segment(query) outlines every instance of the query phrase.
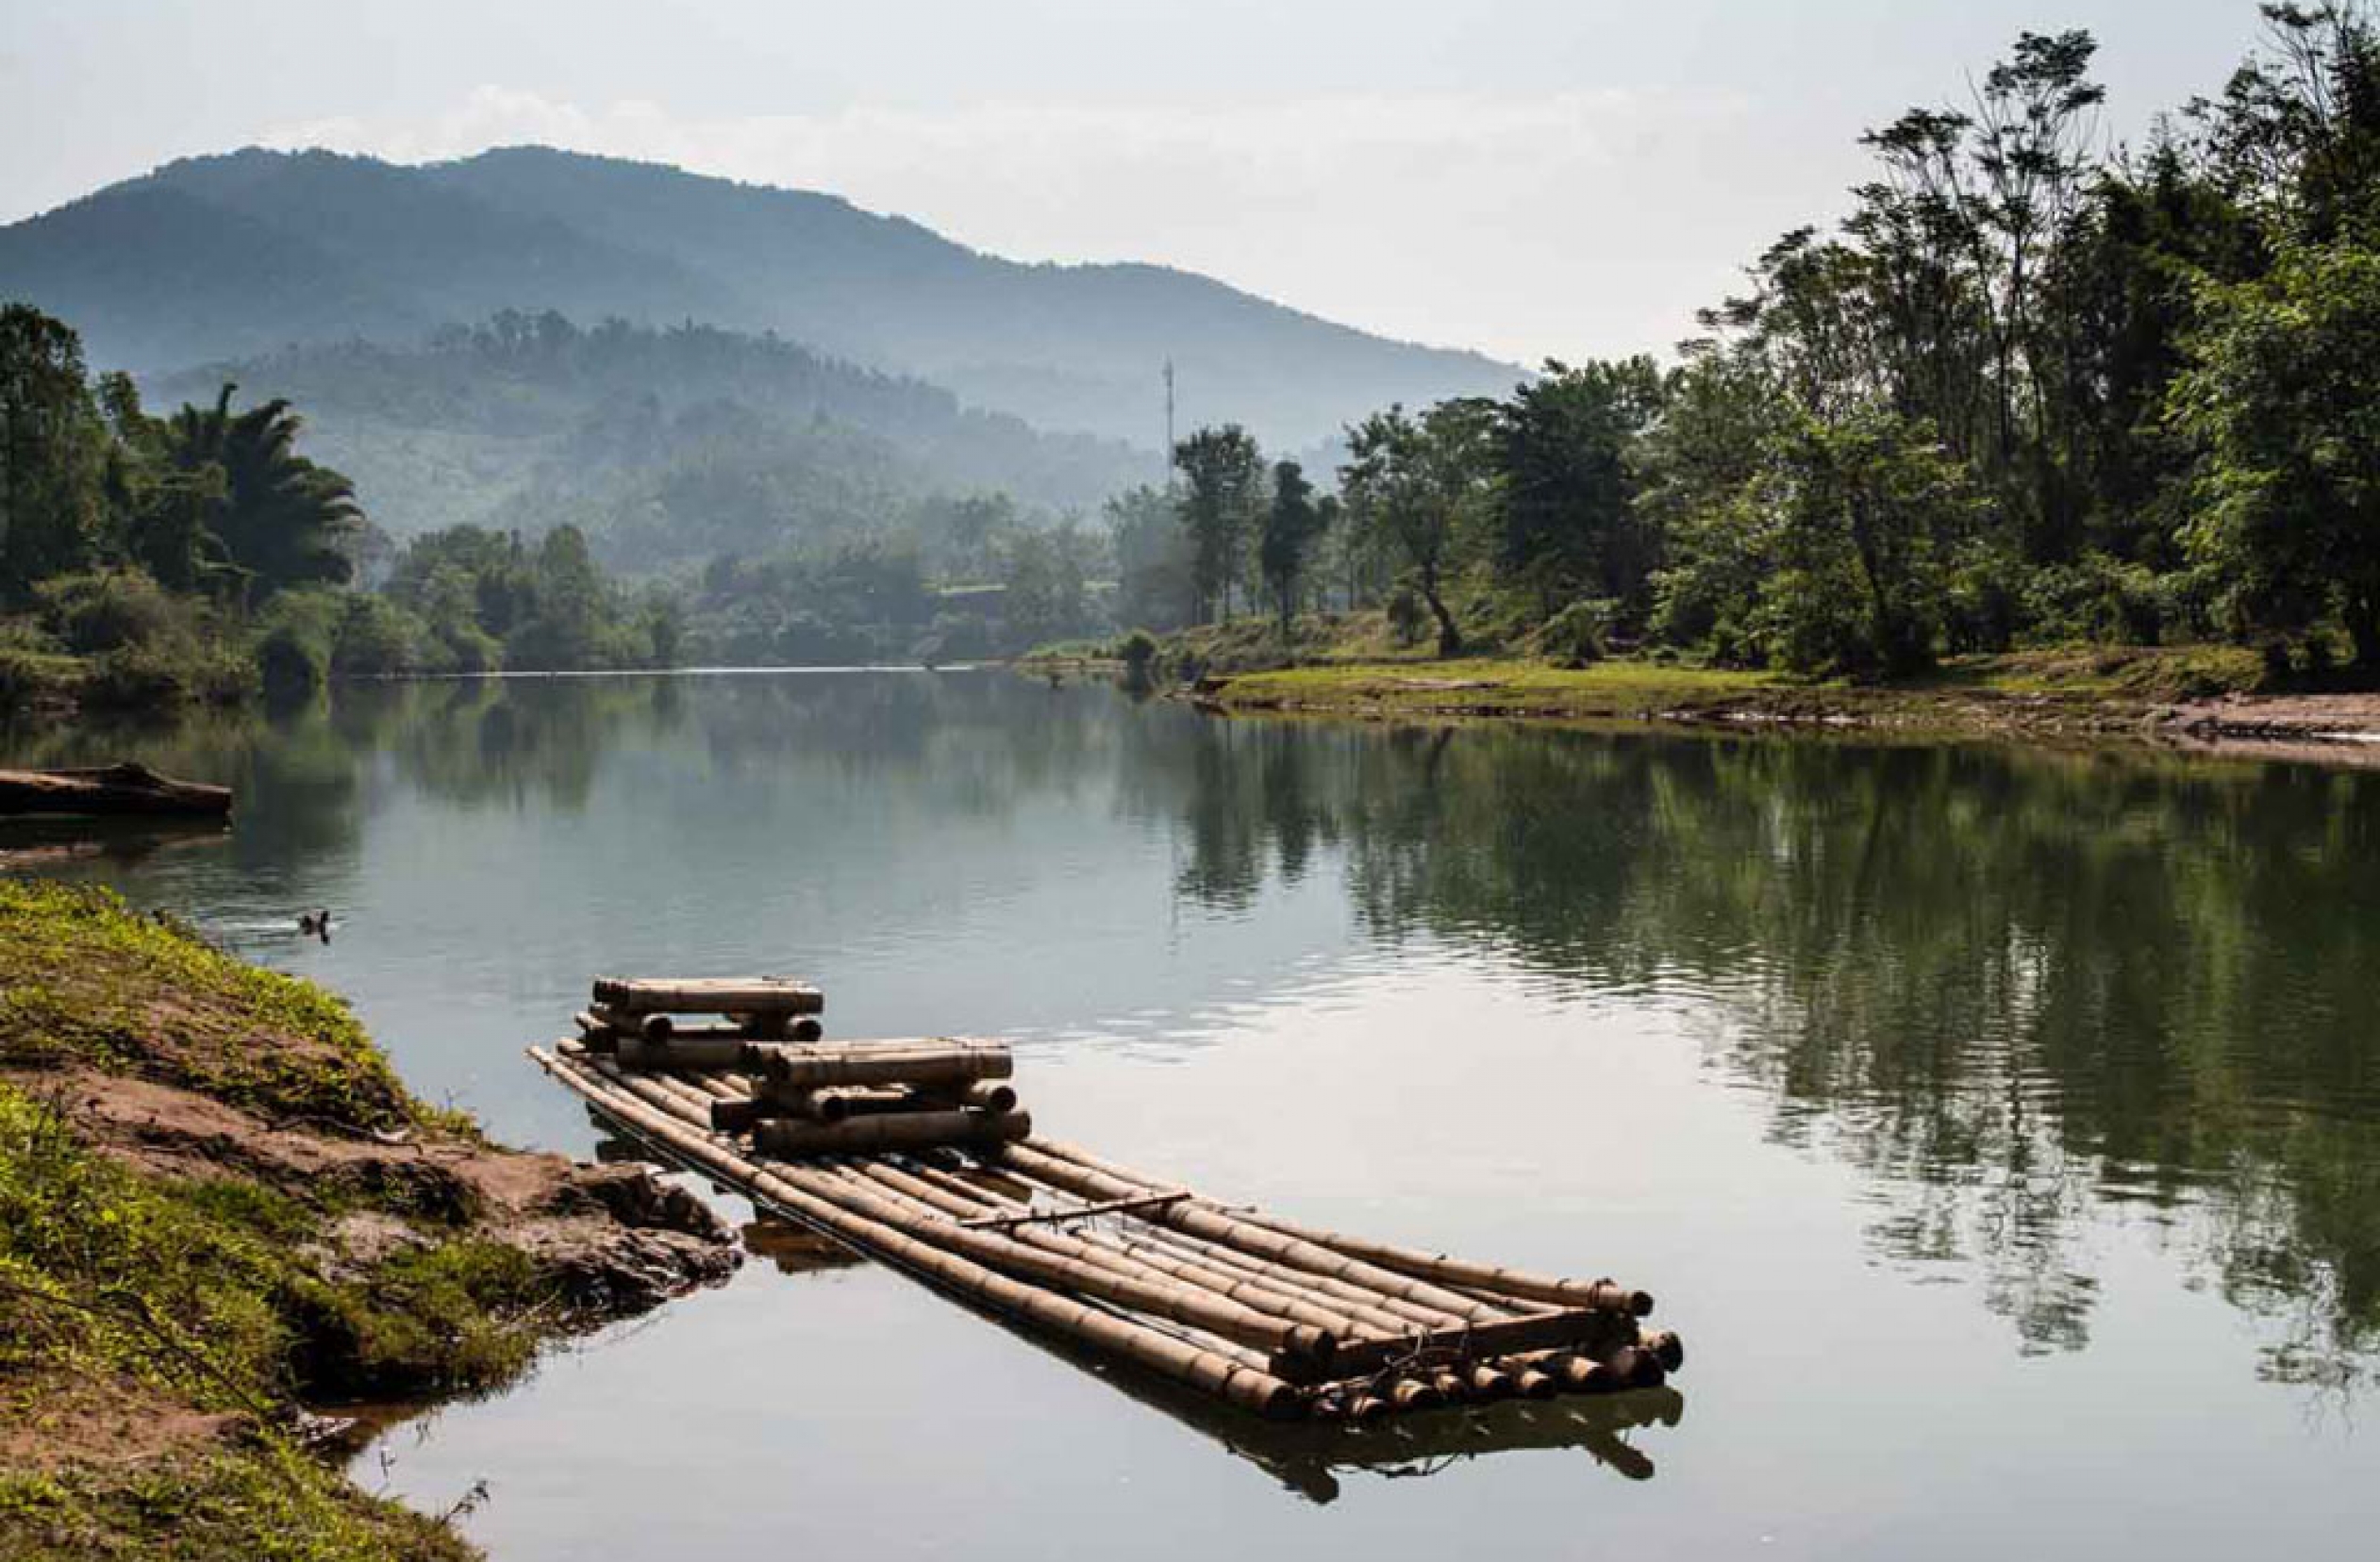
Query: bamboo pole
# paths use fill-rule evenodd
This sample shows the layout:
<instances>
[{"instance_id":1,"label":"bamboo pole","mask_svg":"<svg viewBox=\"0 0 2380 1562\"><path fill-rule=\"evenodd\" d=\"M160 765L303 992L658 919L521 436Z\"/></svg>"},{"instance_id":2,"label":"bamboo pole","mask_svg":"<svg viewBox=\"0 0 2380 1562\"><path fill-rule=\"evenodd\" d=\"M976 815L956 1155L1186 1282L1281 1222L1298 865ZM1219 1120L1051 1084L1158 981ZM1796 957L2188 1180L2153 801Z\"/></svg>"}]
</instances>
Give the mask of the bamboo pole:
<instances>
[{"instance_id":1,"label":"bamboo pole","mask_svg":"<svg viewBox=\"0 0 2380 1562\"><path fill-rule=\"evenodd\" d=\"M745 1041L731 1038L691 1038L679 1036L657 1041L635 1035L622 1035L616 1044L616 1057L624 1067L641 1070L724 1070L741 1068Z\"/></svg>"},{"instance_id":2,"label":"bamboo pole","mask_svg":"<svg viewBox=\"0 0 2380 1562\"><path fill-rule=\"evenodd\" d=\"M824 1011L824 996L817 988L807 983L785 977L648 979L597 977L591 988L595 1004L622 1013L674 1012L683 1013L811 1015Z\"/></svg>"},{"instance_id":3,"label":"bamboo pole","mask_svg":"<svg viewBox=\"0 0 2380 1562\"><path fill-rule=\"evenodd\" d=\"M1115 1243L1036 1228L1024 1228L1009 1233L1019 1242L1144 1282L1183 1286L1213 1294L1284 1324L1304 1324L1343 1338L1360 1334L1358 1324L1341 1313L1309 1305L1299 1299L1191 1265L1122 1251ZM944 1193L897 1169L860 1162L833 1168L847 1178L866 1180L898 1191L891 1195L943 1217L964 1218L972 1207L957 1196Z\"/></svg>"},{"instance_id":4,"label":"bamboo pole","mask_svg":"<svg viewBox=\"0 0 2380 1562\"><path fill-rule=\"evenodd\" d=\"M1167 1227L1157 1227L1153 1235L1198 1250L1220 1267L1229 1267L1292 1287L1303 1287L1344 1304L1377 1309L1399 1320L1404 1332L1461 1327L1471 1321L1442 1309L1428 1308L1333 1276L1320 1275L1266 1260L1227 1246L1205 1242Z\"/></svg>"},{"instance_id":5,"label":"bamboo pole","mask_svg":"<svg viewBox=\"0 0 2380 1562\"><path fill-rule=\"evenodd\" d=\"M989 1147L1030 1134L1030 1115L1023 1112L993 1114L963 1110L940 1112L927 1111L853 1118L838 1122L813 1122L766 1117L752 1125L756 1150L781 1159L964 1144Z\"/></svg>"},{"instance_id":6,"label":"bamboo pole","mask_svg":"<svg viewBox=\"0 0 2380 1562\"><path fill-rule=\"evenodd\" d=\"M1283 1379L1211 1351L1204 1350L1073 1298L1064 1297L910 1238L901 1231L814 1196L786 1178L735 1155L684 1122L607 1085L600 1074L535 1047L529 1055L562 1083L631 1127L643 1131L699 1167L755 1190L790 1216L964 1296L1135 1361L1276 1420L1293 1417L1304 1407L1305 1395Z\"/></svg>"},{"instance_id":7,"label":"bamboo pole","mask_svg":"<svg viewBox=\"0 0 2380 1562\"><path fill-rule=\"evenodd\" d=\"M1151 1220L1311 1272L1350 1280L1421 1304L1439 1307L1481 1323L1502 1321L1511 1315L1417 1278L1382 1268L1318 1244L1240 1220L1238 1216L1202 1198L1152 1212ZM992 1158L1081 1197L1094 1199L1123 1197L1155 1185L1127 1181L1044 1154L1040 1141L1005 1144Z\"/></svg>"},{"instance_id":8,"label":"bamboo pole","mask_svg":"<svg viewBox=\"0 0 2380 1562\"><path fill-rule=\"evenodd\" d=\"M1245 1221L1377 1265L1450 1287L1474 1287L1505 1296L1570 1306L1625 1311L1641 1318L1652 1311L1651 1295L1623 1288L1609 1280L1582 1282L1451 1258L1306 1225L1270 1213L1250 1210L1237 1212ZM1144 1174L1130 1171L1067 1141L1036 1138L1032 1148L1123 1181L1150 1183Z\"/></svg>"},{"instance_id":9,"label":"bamboo pole","mask_svg":"<svg viewBox=\"0 0 2380 1562\"><path fill-rule=\"evenodd\" d=\"M1014 1060L1005 1045L990 1042L956 1040L952 1041L804 1047L770 1042L746 1043L743 1067L765 1074L773 1084L810 1088L851 1086L943 1086L961 1089L980 1080L1010 1077Z\"/></svg>"},{"instance_id":10,"label":"bamboo pole","mask_svg":"<svg viewBox=\"0 0 2380 1562\"><path fill-rule=\"evenodd\" d=\"M771 1174L819 1198L844 1205L865 1218L890 1225L917 1239L1007 1272L1052 1286L1071 1287L1099 1299L1174 1320L1274 1353L1276 1377L1290 1371L1326 1374L1339 1351L1339 1338L1327 1329L1271 1318L1245 1305L1185 1285L1134 1280L1078 1260L1041 1252L1022 1241L965 1228L951 1221L917 1213L894 1200L851 1186L825 1169L788 1163L771 1169Z\"/></svg>"}]
</instances>

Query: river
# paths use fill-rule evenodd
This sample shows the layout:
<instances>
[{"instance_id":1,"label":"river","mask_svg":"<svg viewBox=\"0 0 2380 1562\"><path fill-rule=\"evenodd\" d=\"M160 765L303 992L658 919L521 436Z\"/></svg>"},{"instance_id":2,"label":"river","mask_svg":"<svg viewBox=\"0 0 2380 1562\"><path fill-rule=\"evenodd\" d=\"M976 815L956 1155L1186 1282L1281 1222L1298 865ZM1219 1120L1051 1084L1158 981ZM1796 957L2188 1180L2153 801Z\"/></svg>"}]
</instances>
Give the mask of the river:
<instances>
[{"instance_id":1,"label":"river","mask_svg":"<svg viewBox=\"0 0 2380 1562\"><path fill-rule=\"evenodd\" d=\"M800 972L826 988L829 1035L1002 1034L1017 1043L1020 1090L1045 1132L1319 1224L1652 1289L1689 1353L1673 1392L1318 1434L1272 1434L1070 1358L870 1266L756 1257L734 1282L551 1356L519 1388L398 1425L358 1459L358 1479L461 1523L502 1560L791 1553L818 1556L1283 1555L1976 1556L2364 1557L2380 1506L2366 1419L2380 1338L2380 773L2127 752L1211 719L1177 705L981 673L844 673L360 686L300 715L4 736L10 764L133 757L241 789L229 836L0 840L18 867L101 882L348 995L419 1094L472 1108L497 1137L591 1155L603 1136L521 1053L565 1032L595 972ZM297 913L323 905L339 920L328 945L297 936Z\"/></svg>"}]
</instances>

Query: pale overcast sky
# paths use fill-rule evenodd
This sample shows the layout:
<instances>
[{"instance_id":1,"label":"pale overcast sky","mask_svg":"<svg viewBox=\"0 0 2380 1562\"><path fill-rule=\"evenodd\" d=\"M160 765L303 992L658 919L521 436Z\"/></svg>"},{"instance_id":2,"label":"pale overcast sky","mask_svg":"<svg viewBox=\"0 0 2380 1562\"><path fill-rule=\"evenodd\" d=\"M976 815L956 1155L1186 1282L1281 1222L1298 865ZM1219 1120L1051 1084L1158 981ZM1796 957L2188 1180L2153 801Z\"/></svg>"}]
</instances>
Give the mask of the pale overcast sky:
<instances>
[{"instance_id":1,"label":"pale overcast sky","mask_svg":"<svg viewBox=\"0 0 2380 1562\"><path fill-rule=\"evenodd\" d=\"M2155 112L2218 87L2258 33L2253 0L1809 0L1794 5L1739 0L650 0L632 6L572 0L0 0L0 221L14 221L175 157L250 144L323 145L417 161L528 141L659 160L741 179L832 191L996 253L1027 259L1149 259L1198 270L1294 306L1398 337L1478 348L1522 362L1666 347L1783 228L1831 215L1863 167L1854 138L1909 104L1958 98L2019 30L2088 26L2101 39L2109 133L2137 139Z\"/></svg>"}]
</instances>

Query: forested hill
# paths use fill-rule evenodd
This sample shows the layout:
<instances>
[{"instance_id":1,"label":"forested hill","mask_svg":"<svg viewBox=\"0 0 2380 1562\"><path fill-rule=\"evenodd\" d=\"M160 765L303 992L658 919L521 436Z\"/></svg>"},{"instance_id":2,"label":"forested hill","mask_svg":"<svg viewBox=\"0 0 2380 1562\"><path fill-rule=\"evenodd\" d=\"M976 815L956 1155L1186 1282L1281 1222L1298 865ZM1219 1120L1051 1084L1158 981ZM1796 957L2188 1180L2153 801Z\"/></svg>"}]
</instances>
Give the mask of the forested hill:
<instances>
[{"instance_id":1,"label":"forested hill","mask_svg":"<svg viewBox=\"0 0 2380 1562\"><path fill-rule=\"evenodd\" d=\"M1169 356L1177 366L1186 420L1235 417L1275 444L1310 444L1376 405L1508 390L1516 371L1480 356L1393 342L1258 299L1200 275L1151 265L1025 265L968 249L909 221L869 214L832 195L740 184L669 168L527 147L417 168L325 153L246 151L177 162L0 231L0 291L77 323L95 364L153 371L350 337L408 344L445 324L514 308L655 324L692 321L781 334L866 364L922 375L981 406L1015 412L1046 428L1093 431L1154 447L1162 425L1157 372Z\"/></svg>"},{"instance_id":2,"label":"forested hill","mask_svg":"<svg viewBox=\"0 0 2380 1562\"><path fill-rule=\"evenodd\" d=\"M502 311L476 326L444 326L419 346L391 347L351 339L155 377L144 388L158 404L208 401L228 381L247 399L286 397L307 410L309 450L356 479L375 523L398 537L463 523L535 532L564 519L582 525L618 561L642 568L721 552L764 554L886 524L936 497L994 490L1051 510L1092 510L1109 492L1152 477L1155 458L1113 440L1040 433L1013 416L966 409L946 390L834 360L786 341L688 324L657 330L615 320L584 329L558 312Z\"/></svg>"}]
</instances>

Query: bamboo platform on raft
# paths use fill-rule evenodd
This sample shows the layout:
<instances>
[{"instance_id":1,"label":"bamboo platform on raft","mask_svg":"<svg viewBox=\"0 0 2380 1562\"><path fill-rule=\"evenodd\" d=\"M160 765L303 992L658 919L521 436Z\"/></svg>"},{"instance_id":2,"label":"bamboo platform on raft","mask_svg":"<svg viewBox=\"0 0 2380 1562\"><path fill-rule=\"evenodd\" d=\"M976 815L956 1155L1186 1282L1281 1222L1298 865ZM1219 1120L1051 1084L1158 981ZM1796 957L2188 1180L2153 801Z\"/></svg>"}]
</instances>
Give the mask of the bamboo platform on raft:
<instances>
[{"instance_id":1,"label":"bamboo platform on raft","mask_svg":"<svg viewBox=\"0 0 2380 1562\"><path fill-rule=\"evenodd\" d=\"M1678 1337L1643 1326L1654 1299L1615 1282L1542 1275L1351 1237L1211 1198L1039 1134L1008 1084L1014 1062L1002 1043L962 1039L825 1042L817 1024L824 999L808 985L770 978L740 982L601 980L576 1037L528 1053L623 1135L750 1198L755 1205L994 1314L1271 1420L1364 1422L1456 1404L1655 1388L1684 1363ZM679 1023L684 1014L725 1015L724 1022Z\"/></svg>"}]
</instances>

